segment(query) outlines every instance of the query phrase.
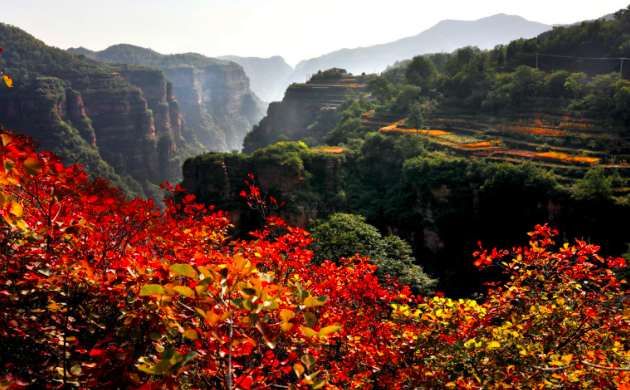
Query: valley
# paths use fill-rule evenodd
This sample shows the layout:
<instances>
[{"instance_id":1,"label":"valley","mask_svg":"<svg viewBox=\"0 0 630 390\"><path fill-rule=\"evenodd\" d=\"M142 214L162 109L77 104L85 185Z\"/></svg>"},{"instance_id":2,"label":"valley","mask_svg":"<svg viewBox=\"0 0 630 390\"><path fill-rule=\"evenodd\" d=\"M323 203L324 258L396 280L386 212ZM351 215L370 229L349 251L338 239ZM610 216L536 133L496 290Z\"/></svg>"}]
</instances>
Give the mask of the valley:
<instances>
[{"instance_id":1,"label":"valley","mask_svg":"<svg viewBox=\"0 0 630 390\"><path fill-rule=\"evenodd\" d=\"M357 34L382 28L387 9L347 3L205 2L94 5L61 0L54 5L82 18L61 17L50 7L44 17L28 17L22 25L47 27L51 42L72 42L74 47L64 51L10 24L0 23L0 383L0 390L46 389L335 390L505 390L509 389L628 390L630 358L630 236L624 226L630 215L630 5L613 13L596 3L564 8L561 16L554 4L455 4L405 4L385 29L407 20L434 20L433 11L448 8L449 15L482 10L493 16L470 21L445 19L419 34L389 43L336 51L289 66L281 56L208 56L188 51L269 54L271 32L286 45L285 58L291 58L299 33L310 32L313 53L327 33ZM547 21L560 16L585 22L553 25L499 12L511 9L537 13ZM90 23L110 34L96 37ZM297 18L304 31L289 28ZM585 7L598 11L585 19Z\"/></svg>"}]
</instances>

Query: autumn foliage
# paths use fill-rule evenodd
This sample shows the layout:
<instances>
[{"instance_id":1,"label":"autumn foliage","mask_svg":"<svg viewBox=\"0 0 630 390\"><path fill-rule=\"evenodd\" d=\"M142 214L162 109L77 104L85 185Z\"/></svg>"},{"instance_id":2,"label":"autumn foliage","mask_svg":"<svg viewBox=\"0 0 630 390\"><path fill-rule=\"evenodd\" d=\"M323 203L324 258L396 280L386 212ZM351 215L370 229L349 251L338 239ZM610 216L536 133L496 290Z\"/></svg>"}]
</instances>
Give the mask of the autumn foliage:
<instances>
[{"instance_id":1,"label":"autumn foliage","mask_svg":"<svg viewBox=\"0 0 630 390\"><path fill-rule=\"evenodd\" d=\"M481 301L412 296L407 287L380 283L369 260L358 257L315 265L311 261L308 233L269 215L269 207L253 184L245 195L247 202L266 216L266 228L253 233L253 240L234 240L228 236L229 218L225 213L194 203L193 195L185 195L181 204L168 200L162 210L150 200L129 200L103 180L90 178L79 165L67 166L51 153L36 153L34 140L2 129L1 210L4 222L0 236L0 388L32 388L247 389L283 388L378 389L432 389L617 388L628 383L630 312L626 295L613 271L626 265L622 259L604 259L598 255L598 247L582 241L558 247L552 238L558 233L545 226L537 226L527 247L504 250L481 250L475 254L478 268L501 267L507 282L494 284ZM181 190L165 183L167 195Z\"/></svg>"}]
</instances>

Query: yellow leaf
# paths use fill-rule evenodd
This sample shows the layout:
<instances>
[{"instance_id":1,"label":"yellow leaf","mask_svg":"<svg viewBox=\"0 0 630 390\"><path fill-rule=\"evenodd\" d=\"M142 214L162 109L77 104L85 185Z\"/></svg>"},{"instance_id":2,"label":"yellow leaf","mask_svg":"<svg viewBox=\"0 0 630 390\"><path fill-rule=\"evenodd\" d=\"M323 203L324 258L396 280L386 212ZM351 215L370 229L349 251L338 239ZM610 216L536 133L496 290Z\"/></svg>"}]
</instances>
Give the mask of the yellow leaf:
<instances>
[{"instance_id":1,"label":"yellow leaf","mask_svg":"<svg viewBox=\"0 0 630 390\"><path fill-rule=\"evenodd\" d=\"M332 325L334 326L330 326L320 329L320 330L318 334L320 337L325 336L329 334L333 333L341 329L341 326L337 325Z\"/></svg>"},{"instance_id":2,"label":"yellow leaf","mask_svg":"<svg viewBox=\"0 0 630 390\"><path fill-rule=\"evenodd\" d=\"M501 347L500 343L496 341L493 341L489 343L488 342L487 347L489 349L496 349Z\"/></svg>"},{"instance_id":3,"label":"yellow leaf","mask_svg":"<svg viewBox=\"0 0 630 390\"><path fill-rule=\"evenodd\" d=\"M319 306L323 306L329 298L324 296L324 297L317 298L317 299L313 297L307 297L304 301L304 305L308 308Z\"/></svg>"},{"instance_id":4,"label":"yellow leaf","mask_svg":"<svg viewBox=\"0 0 630 390\"><path fill-rule=\"evenodd\" d=\"M11 77L10 77L6 75L2 75L3 78L5 83L9 88L13 88L13 83Z\"/></svg>"},{"instance_id":5,"label":"yellow leaf","mask_svg":"<svg viewBox=\"0 0 630 390\"><path fill-rule=\"evenodd\" d=\"M565 299L563 297L559 297L558 299L557 297L556 303L560 306L564 306L565 302Z\"/></svg>"},{"instance_id":6,"label":"yellow leaf","mask_svg":"<svg viewBox=\"0 0 630 390\"><path fill-rule=\"evenodd\" d=\"M293 311L284 309L282 310L281 311L280 316L283 322L287 323L288 322L293 318L295 317L295 315Z\"/></svg>"},{"instance_id":7,"label":"yellow leaf","mask_svg":"<svg viewBox=\"0 0 630 390\"><path fill-rule=\"evenodd\" d=\"M237 254L233 257L235 265L236 265L237 269L242 270L248 266L249 261L242 256Z\"/></svg>"},{"instance_id":8,"label":"yellow leaf","mask_svg":"<svg viewBox=\"0 0 630 390\"><path fill-rule=\"evenodd\" d=\"M2 140L4 146L8 146L9 144L13 142L13 138L5 134L3 134L0 136Z\"/></svg>"},{"instance_id":9,"label":"yellow leaf","mask_svg":"<svg viewBox=\"0 0 630 390\"><path fill-rule=\"evenodd\" d=\"M36 175L41 173L42 171L41 163L38 158L30 157L23 162L23 166L28 174L32 175Z\"/></svg>"},{"instance_id":10,"label":"yellow leaf","mask_svg":"<svg viewBox=\"0 0 630 390\"><path fill-rule=\"evenodd\" d=\"M303 366L299 363L295 363L297 364L294 364L293 369L298 378L300 378L302 374L303 374L305 370Z\"/></svg>"},{"instance_id":11,"label":"yellow leaf","mask_svg":"<svg viewBox=\"0 0 630 390\"><path fill-rule=\"evenodd\" d=\"M203 318L207 318L207 314L206 314L205 310L201 309L203 308L196 307L195 309Z\"/></svg>"},{"instance_id":12,"label":"yellow leaf","mask_svg":"<svg viewBox=\"0 0 630 390\"><path fill-rule=\"evenodd\" d=\"M307 338L311 338L317 335L319 333L314 330L310 328L302 326L299 327Z\"/></svg>"},{"instance_id":13,"label":"yellow leaf","mask_svg":"<svg viewBox=\"0 0 630 390\"><path fill-rule=\"evenodd\" d=\"M183 336L192 340L196 340L198 339L198 335L197 331L193 329L190 329L183 332Z\"/></svg>"},{"instance_id":14,"label":"yellow leaf","mask_svg":"<svg viewBox=\"0 0 630 390\"><path fill-rule=\"evenodd\" d=\"M9 212L18 218L22 217L23 213L23 206L20 204L16 202L12 202L11 205Z\"/></svg>"},{"instance_id":15,"label":"yellow leaf","mask_svg":"<svg viewBox=\"0 0 630 390\"><path fill-rule=\"evenodd\" d=\"M208 311L207 314L207 318L210 322L212 326L215 326L219 321L220 320L220 316L219 315L212 311Z\"/></svg>"},{"instance_id":16,"label":"yellow leaf","mask_svg":"<svg viewBox=\"0 0 630 390\"><path fill-rule=\"evenodd\" d=\"M194 298L195 294L193 290L188 287L184 286L177 286L172 288L174 290L185 296L189 298Z\"/></svg>"}]
</instances>

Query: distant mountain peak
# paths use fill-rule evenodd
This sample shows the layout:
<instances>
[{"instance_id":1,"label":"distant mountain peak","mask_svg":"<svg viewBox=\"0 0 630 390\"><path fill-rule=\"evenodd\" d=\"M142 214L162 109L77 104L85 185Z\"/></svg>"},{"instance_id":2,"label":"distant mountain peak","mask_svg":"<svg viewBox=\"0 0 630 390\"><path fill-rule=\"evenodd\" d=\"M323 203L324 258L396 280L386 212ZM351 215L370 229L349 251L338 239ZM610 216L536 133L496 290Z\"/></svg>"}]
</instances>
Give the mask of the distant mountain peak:
<instances>
[{"instance_id":1,"label":"distant mountain peak","mask_svg":"<svg viewBox=\"0 0 630 390\"><path fill-rule=\"evenodd\" d=\"M500 13L472 21L454 20L443 20L430 28L414 36L399 39L393 42L366 47L351 49L341 49L316 58L311 59L299 63L285 85L304 80L306 74L311 74L335 67L345 69L354 74L365 72L382 71L389 65L401 60L411 59L413 56L441 52L452 52L459 48L467 46L476 46L483 50L492 48L498 44L506 44L515 39L535 37L544 32L552 29L551 25L530 21L520 16Z\"/></svg>"}]
</instances>

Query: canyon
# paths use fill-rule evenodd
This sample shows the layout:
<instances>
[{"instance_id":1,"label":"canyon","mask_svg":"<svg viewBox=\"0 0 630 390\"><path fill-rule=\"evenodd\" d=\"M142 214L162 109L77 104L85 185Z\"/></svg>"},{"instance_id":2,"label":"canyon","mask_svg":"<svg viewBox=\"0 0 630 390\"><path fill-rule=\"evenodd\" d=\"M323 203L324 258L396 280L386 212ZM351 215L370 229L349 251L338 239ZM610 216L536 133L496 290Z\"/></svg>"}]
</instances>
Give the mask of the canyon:
<instances>
[{"instance_id":1,"label":"canyon","mask_svg":"<svg viewBox=\"0 0 630 390\"><path fill-rule=\"evenodd\" d=\"M249 80L242 67L233 62L208 57L194 53L164 55L149 49L125 44L118 44L97 52L82 48L69 48L70 51L87 58L109 63L120 63L134 65L142 65L160 69L173 84L173 91L179 102L182 116L187 126L193 130L198 141L209 150L225 151L240 150L245 134L262 118L264 105L260 99L251 91Z\"/></svg>"}]
</instances>

